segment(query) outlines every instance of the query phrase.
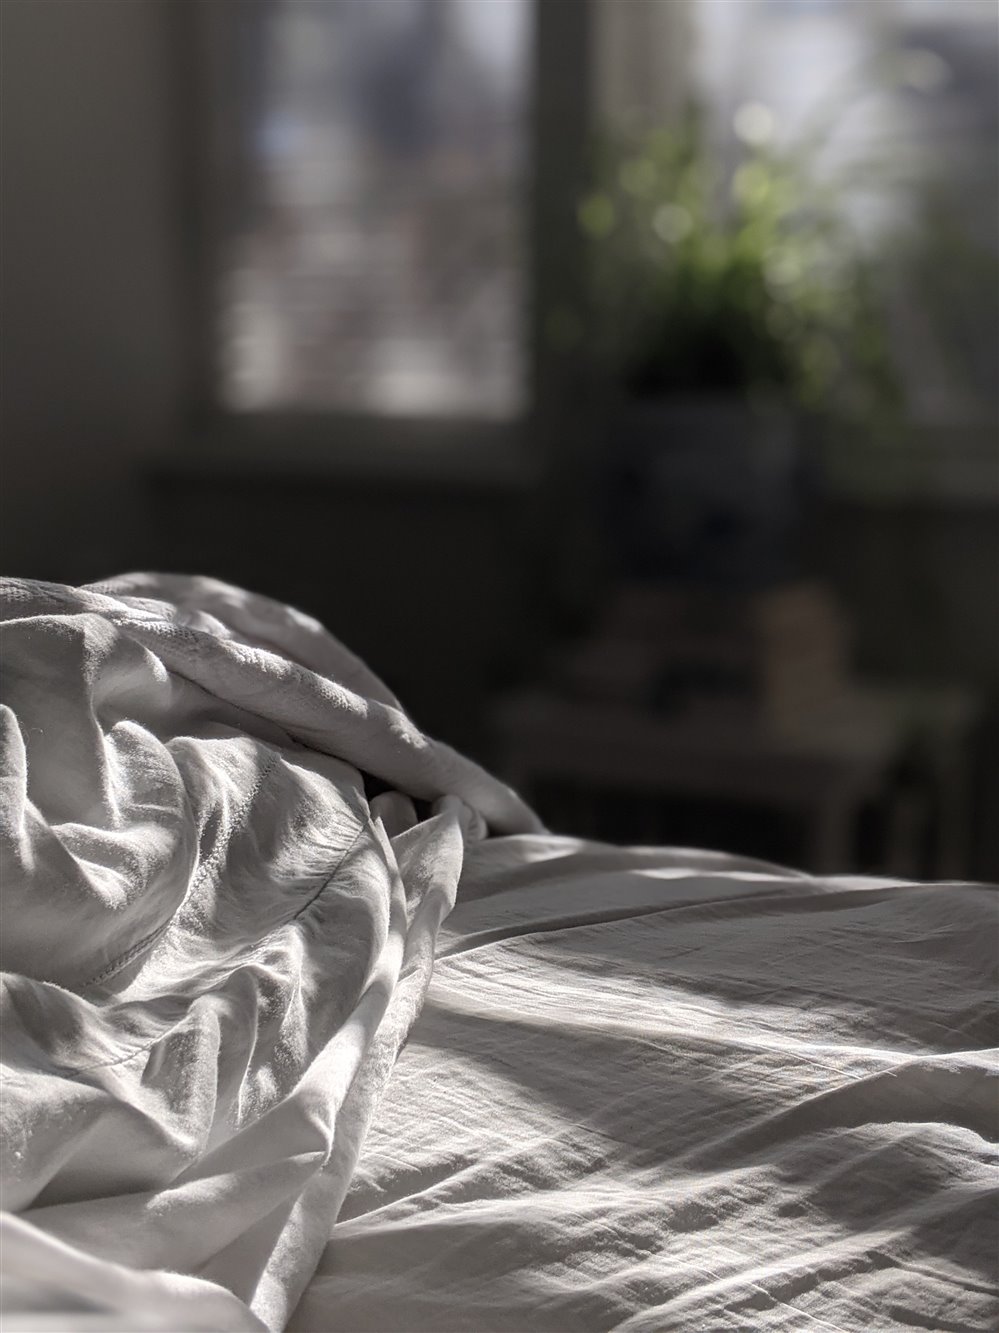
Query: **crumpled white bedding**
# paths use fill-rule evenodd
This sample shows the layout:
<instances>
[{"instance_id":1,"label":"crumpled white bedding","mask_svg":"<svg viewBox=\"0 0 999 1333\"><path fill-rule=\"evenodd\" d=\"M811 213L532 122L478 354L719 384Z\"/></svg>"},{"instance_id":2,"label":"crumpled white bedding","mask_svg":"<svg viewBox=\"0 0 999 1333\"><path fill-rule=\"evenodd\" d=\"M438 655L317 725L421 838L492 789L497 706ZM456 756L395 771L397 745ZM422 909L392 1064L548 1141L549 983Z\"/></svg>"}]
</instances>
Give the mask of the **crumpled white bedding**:
<instances>
[{"instance_id":1,"label":"crumpled white bedding","mask_svg":"<svg viewBox=\"0 0 999 1333\"><path fill-rule=\"evenodd\" d=\"M601 848L545 834L511 791L414 728L376 678L310 619L209 580L132 576L85 590L11 581L4 585L2 795L4 1030L2 1249L9 1329L102 1329L357 1329L988 1329L999 1323L995 1250L995 895L982 887L824 881L694 851Z\"/></svg>"},{"instance_id":2,"label":"crumpled white bedding","mask_svg":"<svg viewBox=\"0 0 999 1333\"><path fill-rule=\"evenodd\" d=\"M538 829L538 821L507 788L412 726L383 685L317 624L291 610L207 580L135 575L83 590L12 580L4 582L2 756L3 1177L5 1297L16 1308L50 1312L60 1328L71 1311L134 1329L137 1310L161 1328L279 1328L285 1323L330 1232L373 1107L423 998L440 921L452 905L465 843L495 831ZM386 790L368 801L362 771ZM433 804L421 821L410 797Z\"/></svg>"}]
</instances>

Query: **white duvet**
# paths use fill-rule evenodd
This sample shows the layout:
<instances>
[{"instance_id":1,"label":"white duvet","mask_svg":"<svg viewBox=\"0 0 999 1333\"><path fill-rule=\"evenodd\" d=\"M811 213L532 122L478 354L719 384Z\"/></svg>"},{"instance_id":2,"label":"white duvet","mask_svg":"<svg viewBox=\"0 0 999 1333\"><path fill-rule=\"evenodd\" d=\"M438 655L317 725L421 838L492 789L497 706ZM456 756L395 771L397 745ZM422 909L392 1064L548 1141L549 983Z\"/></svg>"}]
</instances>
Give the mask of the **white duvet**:
<instances>
[{"instance_id":1,"label":"white duvet","mask_svg":"<svg viewBox=\"0 0 999 1333\"><path fill-rule=\"evenodd\" d=\"M536 828L538 823L508 790L413 727L381 684L317 625L297 613L206 580L138 578L82 590L10 581L3 588L2 963L4 970L3 1197L8 1301L42 1310L121 1310L125 1328L137 1308L166 1328L280 1328L305 1285L340 1206L375 1102L423 998L440 921L453 903L465 842L486 832ZM362 770L387 790L368 802ZM419 822L410 796L433 804Z\"/></svg>"},{"instance_id":2,"label":"white duvet","mask_svg":"<svg viewBox=\"0 0 999 1333\"><path fill-rule=\"evenodd\" d=\"M548 836L510 790L416 729L380 682L308 617L208 580L134 576L83 590L9 580L4 586L2 749L3 1260L7 1329L102 1329L467 1329L994 1328L999 1322L995 1272L995 900L986 888L815 880L698 852L599 848Z\"/></svg>"}]
</instances>

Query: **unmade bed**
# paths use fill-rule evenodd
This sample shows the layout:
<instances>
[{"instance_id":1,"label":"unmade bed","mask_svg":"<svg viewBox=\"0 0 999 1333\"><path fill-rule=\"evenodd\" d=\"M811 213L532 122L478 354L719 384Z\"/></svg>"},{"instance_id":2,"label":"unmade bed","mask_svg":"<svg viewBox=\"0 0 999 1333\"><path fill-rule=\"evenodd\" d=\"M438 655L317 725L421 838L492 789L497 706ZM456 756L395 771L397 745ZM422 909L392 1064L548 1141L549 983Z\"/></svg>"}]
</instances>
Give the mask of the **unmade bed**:
<instances>
[{"instance_id":1,"label":"unmade bed","mask_svg":"<svg viewBox=\"0 0 999 1333\"><path fill-rule=\"evenodd\" d=\"M590 844L548 833L511 790L416 728L384 685L315 622L291 609L206 579L136 575L80 589L10 579L3 587L3 1268L6 1329L329 1330L993 1330L999 1323L996 1127L996 891L984 886L815 877L704 851Z\"/></svg>"}]
</instances>

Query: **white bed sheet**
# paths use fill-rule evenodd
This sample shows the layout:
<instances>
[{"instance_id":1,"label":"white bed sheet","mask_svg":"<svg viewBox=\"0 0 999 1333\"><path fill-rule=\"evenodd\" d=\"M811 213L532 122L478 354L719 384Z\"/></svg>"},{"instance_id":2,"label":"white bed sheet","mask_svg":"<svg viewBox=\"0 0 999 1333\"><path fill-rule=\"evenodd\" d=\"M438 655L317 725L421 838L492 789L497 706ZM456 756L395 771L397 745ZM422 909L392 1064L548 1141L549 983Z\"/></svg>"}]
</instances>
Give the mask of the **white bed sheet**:
<instances>
[{"instance_id":1,"label":"white bed sheet","mask_svg":"<svg viewBox=\"0 0 999 1333\"><path fill-rule=\"evenodd\" d=\"M0 1255L7 1330L280 1330L407 1330L992 1328L996 1326L994 1100L996 894L980 887L825 881L690 850L611 849L550 836L508 788L418 730L377 679L314 620L211 580L138 574L86 589L0 580L4 667L0 729L3 1057Z\"/></svg>"},{"instance_id":2,"label":"white bed sheet","mask_svg":"<svg viewBox=\"0 0 999 1333\"><path fill-rule=\"evenodd\" d=\"M474 1330L480 1333L557 1330L993 1330L998 1327L996 1119L995 900L991 890L965 885L923 886L859 880L824 881L684 849L616 849L533 835L497 840L470 849L426 1001L373 1123L339 1222L289 1328L296 1330Z\"/></svg>"}]
</instances>

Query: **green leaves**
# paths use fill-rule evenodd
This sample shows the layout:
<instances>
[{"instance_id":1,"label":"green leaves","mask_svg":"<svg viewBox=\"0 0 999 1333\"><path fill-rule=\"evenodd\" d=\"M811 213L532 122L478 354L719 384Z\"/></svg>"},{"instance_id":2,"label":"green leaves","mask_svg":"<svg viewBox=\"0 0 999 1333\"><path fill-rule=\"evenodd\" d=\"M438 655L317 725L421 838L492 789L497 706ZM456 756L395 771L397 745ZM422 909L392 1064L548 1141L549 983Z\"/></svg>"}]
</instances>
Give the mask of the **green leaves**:
<instances>
[{"instance_id":1,"label":"green leaves","mask_svg":"<svg viewBox=\"0 0 999 1333\"><path fill-rule=\"evenodd\" d=\"M591 297L599 315L600 353L627 387L637 392L770 390L784 393L811 410L864 410L892 398L894 376L872 261L862 250L832 192L818 184L800 158L773 148L775 124L768 107L750 103L736 113L736 132L743 145L742 158L726 176L704 144L696 113L676 128L661 127L629 141L604 138L596 146L596 188L579 203L579 224L590 248Z\"/></svg>"},{"instance_id":2,"label":"green leaves","mask_svg":"<svg viewBox=\"0 0 999 1333\"><path fill-rule=\"evenodd\" d=\"M613 201L607 193L594 192L581 202L578 212L580 225L587 236L594 240L601 240L610 234L614 227L616 214Z\"/></svg>"}]
</instances>

